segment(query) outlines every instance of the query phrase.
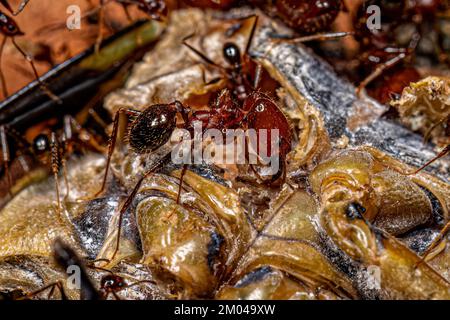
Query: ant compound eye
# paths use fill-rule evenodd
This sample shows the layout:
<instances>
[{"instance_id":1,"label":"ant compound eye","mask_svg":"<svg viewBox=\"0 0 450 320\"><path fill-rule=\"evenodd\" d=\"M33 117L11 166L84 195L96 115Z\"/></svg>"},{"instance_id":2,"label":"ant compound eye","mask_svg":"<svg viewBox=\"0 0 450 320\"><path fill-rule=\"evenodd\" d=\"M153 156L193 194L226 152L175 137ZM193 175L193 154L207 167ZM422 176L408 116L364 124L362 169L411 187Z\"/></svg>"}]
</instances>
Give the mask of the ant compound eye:
<instances>
[{"instance_id":1,"label":"ant compound eye","mask_svg":"<svg viewBox=\"0 0 450 320\"><path fill-rule=\"evenodd\" d=\"M17 29L15 25L11 24L10 23L7 27L8 31L13 32L15 32Z\"/></svg>"},{"instance_id":2,"label":"ant compound eye","mask_svg":"<svg viewBox=\"0 0 450 320\"><path fill-rule=\"evenodd\" d=\"M240 64L241 60L241 57L239 48L233 43L225 43L223 49L223 53L224 57L227 61L229 63L232 65Z\"/></svg>"},{"instance_id":3,"label":"ant compound eye","mask_svg":"<svg viewBox=\"0 0 450 320\"><path fill-rule=\"evenodd\" d=\"M47 135L43 134L40 134L34 139L33 144L33 150L37 153L42 153L49 150L50 146L50 143L48 138Z\"/></svg>"},{"instance_id":4,"label":"ant compound eye","mask_svg":"<svg viewBox=\"0 0 450 320\"><path fill-rule=\"evenodd\" d=\"M257 105L255 109L256 109L257 112L263 112L265 109L265 107L263 103L261 103Z\"/></svg>"}]
</instances>

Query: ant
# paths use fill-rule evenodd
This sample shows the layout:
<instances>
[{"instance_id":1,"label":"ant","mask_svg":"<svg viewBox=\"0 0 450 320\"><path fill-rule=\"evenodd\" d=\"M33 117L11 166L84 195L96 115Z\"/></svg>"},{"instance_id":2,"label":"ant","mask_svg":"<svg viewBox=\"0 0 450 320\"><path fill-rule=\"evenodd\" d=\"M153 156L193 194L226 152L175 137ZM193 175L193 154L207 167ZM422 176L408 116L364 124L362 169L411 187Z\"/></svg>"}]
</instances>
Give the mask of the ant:
<instances>
[{"instance_id":1,"label":"ant","mask_svg":"<svg viewBox=\"0 0 450 320\"><path fill-rule=\"evenodd\" d=\"M65 271L70 267L74 266L78 266L80 271L80 296L81 300L107 300L109 295L113 295L116 300L121 300L118 294L121 291L138 285L144 283L157 284L153 281L149 280L142 280L128 284L124 278L108 270L90 265L86 265L74 250L62 241L60 239L56 239L53 246L54 257L57 264ZM56 287L60 292L62 300L67 300L67 298L62 281L58 281L29 294L24 295L18 298L19 300L24 299L28 299L51 288L51 290L48 295L49 299L53 294ZM97 290L87 272L86 268L88 268L109 273L101 277L100 282L100 289Z\"/></svg>"},{"instance_id":2,"label":"ant","mask_svg":"<svg viewBox=\"0 0 450 320\"><path fill-rule=\"evenodd\" d=\"M99 28L98 35L96 41L95 48L95 52L99 51L103 38L103 34L104 32L103 27L105 19L105 13L104 15L105 6L110 2L116 2L120 4L123 8L129 21L132 21L131 15L128 8L131 5L135 5L139 10L145 14L152 20L163 21L168 13L168 9L164 0L100 0L100 3L98 7L99 15L99 22L98 24Z\"/></svg>"},{"instance_id":3,"label":"ant","mask_svg":"<svg viewBox=\"0 0 450 320\"><path fill-rule=\"evenodd\" d=\"M32 58L18 45L16 41L16 37L25 35L20 29L15 21L10 17L0 10L0 33L5 36L0 44L0 64L1 66L1 60L6 41L10 38L14 46L20 53L30 64L34 75L36 80L39 84L42 90L53 100L59 104L61 103L61 100L47 88L47 87L41 80L39 76L36 68ZM9 96L4 75L0 66L0 79L2 84L2 88L3 94L5 98Z\"/></svg>"},{"instance_id":4,"label":"ant","mask_svg":"<svg viewBox=\"0 0 450 320\"><path fill-rule=\"evenodd\" d=\"M382 103L387 103L394 96L401 94L402 90L411 82L418 81L421 77L418 71L411 64L411 60L421 39L421 35L425 33L422 22L433 17L441 2L440 0L417 0L411 5L410 1L402 0L391 1L379 0L369 0L361 3L354 18L355 38L360 43L360 52L357 62L358 75L363 74L367 75L358 85L357 92L359 96L364 88L371 86L370 91L373 96ZM396 44L395 31L401 24L413 22L416 27L407 47L400 47ZM379 7L381 11L381 30L370 30L367 23L370 16L366 10L371 4ZM382 76L383 78L372 85L371 84Z\"/></svg>"},{"instance_id":5,"label":"ant","mask_svg":"<svg viewBox=\"0 0 450 320\"><path fill-rule=\"evenodd\" d=\"M59 175L60 167L62 167L66 191L65 200L69 194L69 185L67 176L66 161L66 156L73 153L74 145L79 145L98 152L103 152L103 148L99 146L92 135L85 129L70 115L66 115L63 119L63 132L59 135L54 131L50 129L46 129L36 136L30 144L24 137L12 127L7 125L0 125L0 136L1 158L6 178L8 183L10 196L12 197L11 190L13 183L10 168L10 164L12 160L11 153L11 149L8 142L10 137L17 142L19 149L19 156L23 153L29 153L42 164L46 165L50 164L51 170L54 177L57 203L57 209L60 217L62 210L60 195Z\"/></svg>"},{"instance_id":6,"label":"ant","mask_svg":"<svg viewBox=\"0 0 450 320\"><path fill-rule=\"evenodd\" d=\"M193 111L188 107L177 101L167 104L157 104L148 107L142 112L127 108L120 108L114 116L112 133L108 149L108 154L104 176L101 187L94 197L98 197L105 189L112 155L115 148L121 115L125 115L134 119L129 126L126 139L131 149L138 154L144 154L153 152L168 142L176 126L177 115L180 115L183 121L182 128L186 129L191 132L193 122L201 121L203 133L208 129L217 129L223 132L227 129L240 128L249 128L257 131L264 130L278 129L279 135L279 146L277 155L282 168L271 178L271 183L281 177L285 178L285 161L287 153L291 150L291 132L289 123L285 116L274 101L267 95L255 89L259 87L262 71L262 66L250 58L248 52L254 35L257 23L257 16L250 16L241 20L254 19L243 57L237 45L230 42L225 43L223 47L224 58L229 63L229 67L223 67L217 64L202 53L187 43L185 38L183 43L204 60L207 64L219 69L230 82L230 86L221 92L209 110ZM170 159L170 153L151 166L144 175L140 178L120 209L116 247L112 257L113 260L119 250L121 227L124 214L132 202L145 178L152 174L164 163ZM249 75L243 71L251 69L248 65L252 63L258 64L254 85L250 84ZM177 198L177 203L179 203L184 174L188 165L184 165L181 173ZM308 37L307 40L325 37L323 34L316 37ZM275 141L267 141L270 146ZM268 156L273 156L271 149ZM343 36L341 32L338 36ZM258 175L252 166L254 172Z\"/></svg>"},{"instance_id":7,"label":"ant","mask_svg":"<svg viewBox=\"0 0 450 320\"><path fill-rule=\"evenodd\" d=\"M325 31L329 28L336 18L339 13L344 7L342 0L269 0L250 0L251 3L255 5L263 8L265 12L277 16L287 25L294 30L302 35L314 34Z\"/></svg>"}]
</instances>

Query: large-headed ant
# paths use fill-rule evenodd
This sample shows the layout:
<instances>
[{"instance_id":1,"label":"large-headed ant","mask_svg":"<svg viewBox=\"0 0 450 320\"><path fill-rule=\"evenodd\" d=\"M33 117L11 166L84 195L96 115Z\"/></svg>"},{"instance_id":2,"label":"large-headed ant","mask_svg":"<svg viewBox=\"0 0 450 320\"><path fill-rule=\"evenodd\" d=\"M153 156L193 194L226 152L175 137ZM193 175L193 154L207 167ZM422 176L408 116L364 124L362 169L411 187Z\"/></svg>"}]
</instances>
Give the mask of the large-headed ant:
<instances>
[{"instance_id":1,"label":"large-headed ant","mask_svg":"<svg viewBox=\"0 0 450 320\"><path fill-rule=\"evenodd\" d=\"M48 89L46 85L42 82L40 78L34 63L32 57L25 52L16 42L16 37L25 35L14 20L14 19L4 13L0 9L0 31L4 37L0 45L0 66L3 50L7 41L9 37L10 38L14 46L20 53L30 64L34 75L36 80L40 85L41 88L50 98L58 103L61 103L60 99ZM0 68L0 80L2 84L2 89L4 97L8 97L8 92L6 83L4 75L1 66Z\"/></svg>"}]
</instances>

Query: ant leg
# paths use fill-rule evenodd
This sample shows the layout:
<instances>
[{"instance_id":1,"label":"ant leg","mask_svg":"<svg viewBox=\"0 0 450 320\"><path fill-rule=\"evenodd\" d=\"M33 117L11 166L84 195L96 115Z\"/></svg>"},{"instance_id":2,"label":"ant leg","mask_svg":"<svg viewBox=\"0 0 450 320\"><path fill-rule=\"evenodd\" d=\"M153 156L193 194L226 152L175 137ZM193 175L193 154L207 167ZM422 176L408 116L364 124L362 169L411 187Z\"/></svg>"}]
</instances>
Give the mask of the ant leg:
<instances>
[{"instance_id":1,"label":"ant leg","mask_svg":"<svg viewBox=\"0 0 450 320\"><path fill-rule=\"evenodd\" d=\"M3 52L7 39L6 35L2 40L2 41L0 45L0 79L2 86L2 92L5 100L8 96L9 96L5 79L1 66L2 60L2 56Z\"/></svg>"},{"instance_id":2,"label":"ant leg","mask_svg":"<svg viewBox=\"0 0 450 320\"><path fill-rule=\"evenodd\" d=\"M122 300L117 294L115 291L113 291L111 292L116 300Z\"/></svg>"},{"instance_id":3,"label":"ant leg","mask_svg":"<svg viewBox=\"0 0 450 320\"><path fill-rule=\"evenodd\" d=\"M443 157L450 152L450 145L447 145L444 149L440 151L438 155L437 155L422 166L418 169L410 173L405 174L407 175L414 175L418 173L427 167L434 162Z\"/></svg>"},{"instance_id":4,"label":"ant leg","mask_svg":"<svg viewBox=\"0 0 450 320\"><path fill-rule=\"evenodd\" d=\"M444 227L439 234L433 241L423 254L421 259L417 264L417 266L424 262L425 260L426 262L428 257L429 257L433 250L443 239L450 229L450 222L448 222Z\"/></svg>"},{"instance_id":5,"label":"ant leg","mask_svg":"<svg viewBox=\"0 0 450 320\"><path fill-rule=\"evenodd\" d=\"M63 300L68 300L68 299L61 281L56 282L48 285L24 296L24 297L19 298L18 300L26 300L31 298L51 288L50 293L49 291L48 300L53 294L56 287L60 292L62 301Z\"/></svg>"},{"instance_id":6,"label":"ant leg","mask_svg":"<svg viewBox=\"0 0 450 320\"><path fill-rule=\"evenodd\" d=\"M60 104L62 103L61 99L49 90L46 85L42 82L40 78L35 65L31 56L26 53L16 42L14 37L12 37L12 42L17 50L21 53L24 58L29 62L31 66L36 80L39 84L41 88L47 95L50 98L57 103Z\"/></svg>"},{"instance_id":7,"label":"ant leg","mask_svg":"<svg viewBox=\"0 0 450 320\"><path fill-rule=\"evenodd\" d=\"M139 285L143 283L148 283L156 285L156 282L155 282L151 280L141 280L124 286L117 290L116 293L129 288Z\"/></svg>"},{"instance_id":8,"label":"ant leg","mask_svg":"<svg viewBox=\"0 0 450 320\"><path fill-rule=\"evenodd\" d=\"M9 165L11 160L9 147L7 139L6 129L4 125L0 125L0 140L2 151L2 160L4 168L5 173L7 178L8 186L8 193L11 198L12 196L12 192L11 190L12 186L12 178L11 173L9 169Z\"/></svg>"},{"instance_id":9,"label":"ant leg","mask_svg":"<svg viewBox=\"0 0 450 320\"><path fill-rule=\"evenodd\" d=\"M105 189L106 185L107 177L109 170L112 155L115 148L118 132L120 116L122 114L133 116L138 116L141 112L130 109L120 108L116 113L113 122L113 128L108 147L108 154L107 161L105 169L105 173L102 181L102 185L100 189L94 196L94 198L98 197Z\"/></svg>"},{"instance_id":10,"label":"ant leg","mask_svg":"<svg viewBox=\"0 0 450 320\"><path fill-rule=\"evenodd\" d=\"M281 39L275 38L271 38L271 41L277 43L283 42L286 43L302 43L312 41L323 41L342 38L348 36L353 35L356 33L354 32L333 32L329 33L321 33L302 37L286 39L280 38Z\"/></svg>"},{"instance_id":11,"label":"ant leg","mask_svg":"<svg viewBox=\"0 0 450 320\"><path fill-rule=\"evenodd\" d=\"M98 27L99 27L98 33L95 45L95 53L98 54L100 49L101 44L103 39L103 34L104 30L103 26L105 18L104 15L104 7L105 5L104 0L100 0L99 11Z\"/></svg>"},{"instance_id":12,"label":"ant leg","mask_svg":"<svg viewBox=\"0 0 450 320\"><path fill-rule=\"evenodd\" d=\"M253 88L255 91L259 89L261 81L262 67L261 63L258 60L256 63L255 77L253 85Z\"/></svg>"},{"instance_id":13,"label":"ant leg","mask_svg":"<svg viewBox=\"0 0 450 320\"><path fill-rule=\"evenodd\" d=\"M12 15L14 11L13 10L11 6L8 1L9 0L0 0L0 4L2 4Z\"/></svg>"},{"instance_id":14,"label":"ant leg","mask_svg":"<svg viewBox=\"0 0 450 320\"><path fill-rule=\"evenodd\" d=\"M392 67L398 63L402 60L406 58L406 53L400 53L400 54L384 63L380 65L368 76L358 85L356 92L357 95L360 96L362 90L367 87L370 83L378 77L386 70Z\"/></svg>"},{"instance_id":15,"label":"ant leg","mask_svg":"<svg viewBox=\"0 0 450 320\"><path fill-rule=\"evenodd\" d=\"M12 16L16 16L22 12L25 8L30 0L23 0L20 4L16 12L12 12L12 11L10 12L14 15Z\"/></svg>"},{"instance_id":16,"label":"ant leg","mask_svg":"<svg viewBox=\"0 0 450 320\"><path fill-rule=\"evenodd\" d=\"M102 153L105 151L103 147L101 147L90 133L77 122L75 118L70 115L66 115L64 119L65 123L65 132L66 140L70 142L74 140L73 133L74 130L78 135L78 140L89 149Z\"/></svg>"},{"instance_id":17,"label":"ant leg","mask_svg":"<svg viewBox=\"0 0 450 320\"><path fill-rule=\"evenodd\" d=\"M88 111L88 113L97 124L101 126L104 130L106 133L106 129L108 126L107 124L93 108L90 108Z\"/></svg>"},{"instance_id":18,"label":"ant leg","mask_svg":"<svg viewBox=\"0 0 450 320\"><path fill-rule=\"evenodd\" d=\"M172 157L170 153L165 156L156 162L138 181L130 194L122 206L119 213L118 229L117 234L116 247L110 261L113 261L118 252L120 247L120 243L121 231L124 215L127 210L131 204L139 190L141 185L144 180L148 177L165 162Z\"/></svg>"},{"instance_id":19,"label":"ant leg","mask_svg":"<svg viewBox=\"0 0 450 320\"><path fill-rule=\"evenodd\" d=\"M60 147L58 142L56 136L55 132L51 132L51 139L50 143L51 149L51 167L52 171L55 181L56 194L57 202L58 213L60 218L62 219L62 213L60 197L59 173L60 157Z\"/></svg>"},{"instance_id":20,"label":"ant leg","mask_svg":"<svg viewBox=\"0 0 450 320\"><path fill-rule=\"evenodd\" d=\"M123 8L127 18L128 22L131 23L133 22L133 20L128 7L128 4L124 2L121 2L121 4Z\"/></svg>"},{"instance_id":21,"label":"ant leg","mask_svg":"<svg viewBox=\"0 0 450 320\"><path fill-rule=\"evenodd\" d=\"M176 203L179 204L181 195L182 187L183 182L184 178L187 168L187 164L184 164L181 172L179 184L179 187L177 195Z\"/></svg>"}]
</instances>

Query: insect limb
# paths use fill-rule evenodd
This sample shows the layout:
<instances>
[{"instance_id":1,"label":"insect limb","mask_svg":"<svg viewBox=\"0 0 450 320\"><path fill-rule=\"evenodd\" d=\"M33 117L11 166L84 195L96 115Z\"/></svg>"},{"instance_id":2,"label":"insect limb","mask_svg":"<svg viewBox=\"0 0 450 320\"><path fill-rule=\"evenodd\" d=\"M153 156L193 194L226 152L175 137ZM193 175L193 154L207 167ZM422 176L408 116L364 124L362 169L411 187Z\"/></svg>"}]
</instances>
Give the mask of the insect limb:
<instances>
[{"instance_id":1,"label":"insect limb","mask_svg":"<svg viewBox=\"0 0 450 320\"><path fill-rule=\"evenodd\" d=\"M424 262L428 260L428 258L432 252L436 247L443 239L450 229L450 222L448 222L440 232L438 236L436 237L423 254L421 260L417 263L416 267L417 267Z\"/></svg>"},{"instance_id":2,"label":"insect limb","mask_svg":"<svg viewBox=\"0 0 450 320\"><path fill-rule=\"evenodd\" d=\"M440 151L438 155L437 155L422 166L418 169L410 173L406 173L405 175L414 175L420 172L434 162L443 157L450 152L450 145L447 145L444 149Z\"/></svg>"},{"instance_id":3,"label":"insect limb","mask_svg":"<svg viewBox=\"0 0 450 320\"><path fill-rule=\"evenodd\" d=\"M63 300L68 300L68 298L65 292L64 287L61 280L56 282L52 283L24 296L25 297L21 297L17 300L27 300L49 289L51 289L47 297L49 299L53 294L56 287L60 292L62 301Z\"/></svg>"},{"instance_id":4,"label":"insect limb","mask_svg":"<svg viewBox=\"0 0 450 320\"><path fill-rule=\"evenodd\" d=\"M103 26L105 18L104 11L105 4L105 0L100 0L99 9L98 29L98 33L95 45L95 53L97 54L99 53L101 44L103 40L104 27Z\"/></svg>"},{"instance_id":5,"label":"insect limb","mask_svg":"<svg viewBox=\"0 0 450 320\"><path fill-rule=\"evenodd\" d=\"M56 136L55 132L51 132L51 139L50 143L51 149L51 167L55 182L56 195L57 201L57 208L59 216L62 220L62 213L60 195L60 188L58 176L59 176L60 156L60 147L58 142Z\"/></svg>"},{"instance_id":6,"label":"insect limb","mask_svg":"<svg viewBox=\"0 0 450 320\"><path fill-rule=\"evenodd\" d=\"M2 86L2 92L5 99L9 96L5 79L1 66L2 60L2 56L3 52L7 39L6 35L2 40L1 44L0 45L0 79Z\"/></svg>"},{"instance_id":7,"label":"insect limb","mask_svg":"<svg viewBox=\"0 0 450 320\"><path fill-rule=\"evenodd\" d=\"M13 12L15 11L10 11L14 17L15 16L16 16L22 12L25 8L30 0L23 0L20 4L17 10L17 11Z\"/></svg>"},{"instance_id":8,"label":"insect limb","mask_svg":"<svg viewBox=\"0 0 450 320\"><path fill-rule=\"evenodd\" d=\"M30 55L27 54L16 42L14 37L11 37L12 41L12 42L15 47L30 64L31 66L36 80L39 84L41 88L47 95L50 98L55 102L59 104L63 103L62 102L60 98L53 93L47 88L46 84L42 82L40 78L33 60Z\"/></svg>"},{"instance_id":9,"label":"insect limb","mask_svg":"<svg viewBox=\"0 0 450 320\"><path fill-rule=\"evenodd\" d=\"M130 109L124 108L120 108L116 113L114 117L113 124L113 128L112 132L108 146L108 154L104 177L103 178L101 187L99 191L94 194L93 198L98 197L105 190L107 178L109 171L110 164L112 155L115 148L118 132L119 125L120 115L125 114L131 116L137 116L141 112Z\"/></svg>"},{"instance_id":10,"label":"insect limb","mask_svg":"<svg viewBox=\"0 0 450 320\"><path fill-rule=\"evenodd\" d=\"M187 40L191 39L195 34L190 34L192 35L189 35L183 39L182 44L189 48L192 51L198 56L206 63L211 66L215 67L223 71L225 69L224 68L213 61L209 58L203 53L188 43L187 44Z\"/></svg>"},{"instance_id":11,"label":"insect limb","mask_svg":"<svg viewBox=\"0 0 450 320\"><path fill-rule=\"evenodd\" d=\"M152 174L165 162L171 157L171 153L169 153L154 164L152 166L139 180L136 184L132 191L122 206L119 213L118 230L117 234L116 247L112 256L110 260L113 261L119 250L120 246L120 239L122 226L124 215L127 210L131 204L140 188L143 181Z\"/></svg>"},{"instance_id":12,"label":"insect limb","mask_svg":"<svg viewBox=\"0 0 450 320\"><path fill-rule=\"evenodd\" d=\"M377 78L386 70L394 66L401 61L406 58L407 54L405 53L401 53L384 63L380 65L368 76L359 84L355 93L359 96L364 88L366 88L371 82Z\"/></svg>"},{"instance_id":13,"label":"insect limb","mask_svg":"<svg viewBox=\"0 0 450 320\"><path fill-rule=\"evenodd\" d=\"M184 180L184 178L187 168L187 164L184 164L181 172L179 184L179 187L177 195L176 203L179 204L180 202L181 193L182 189L182 185Z\"/></svg>"},{"instance_id":14,"label":"insect limb","mask_svg":"<svg viewBox=\"0 0 450 320\"><path fill-rule=\"evenodd\" d=\"M9 169L9 165L11 160L10 155L10 151L7 139L6 129L4 125L0 126L0 140L2 151L2 160L4 168L8 183L8 192L11 198L12 194L11 190L12 186L12 178L11 173Z\"/></svg>"},{"instance_id":15,"label":"insect limb","mask_svg":"<svg viewBox=\"0 0 450 320\"><path fill-rule=\"evenodd\" d=\"M337 39L356 34L354 33L356 32L333 32L331 33L321 33L302 37L287 39L279 39L271 38L271 41L277 43L301 43L318 40L319 41L324 41L333 39Z\"/></svg>"}]
</instances>

